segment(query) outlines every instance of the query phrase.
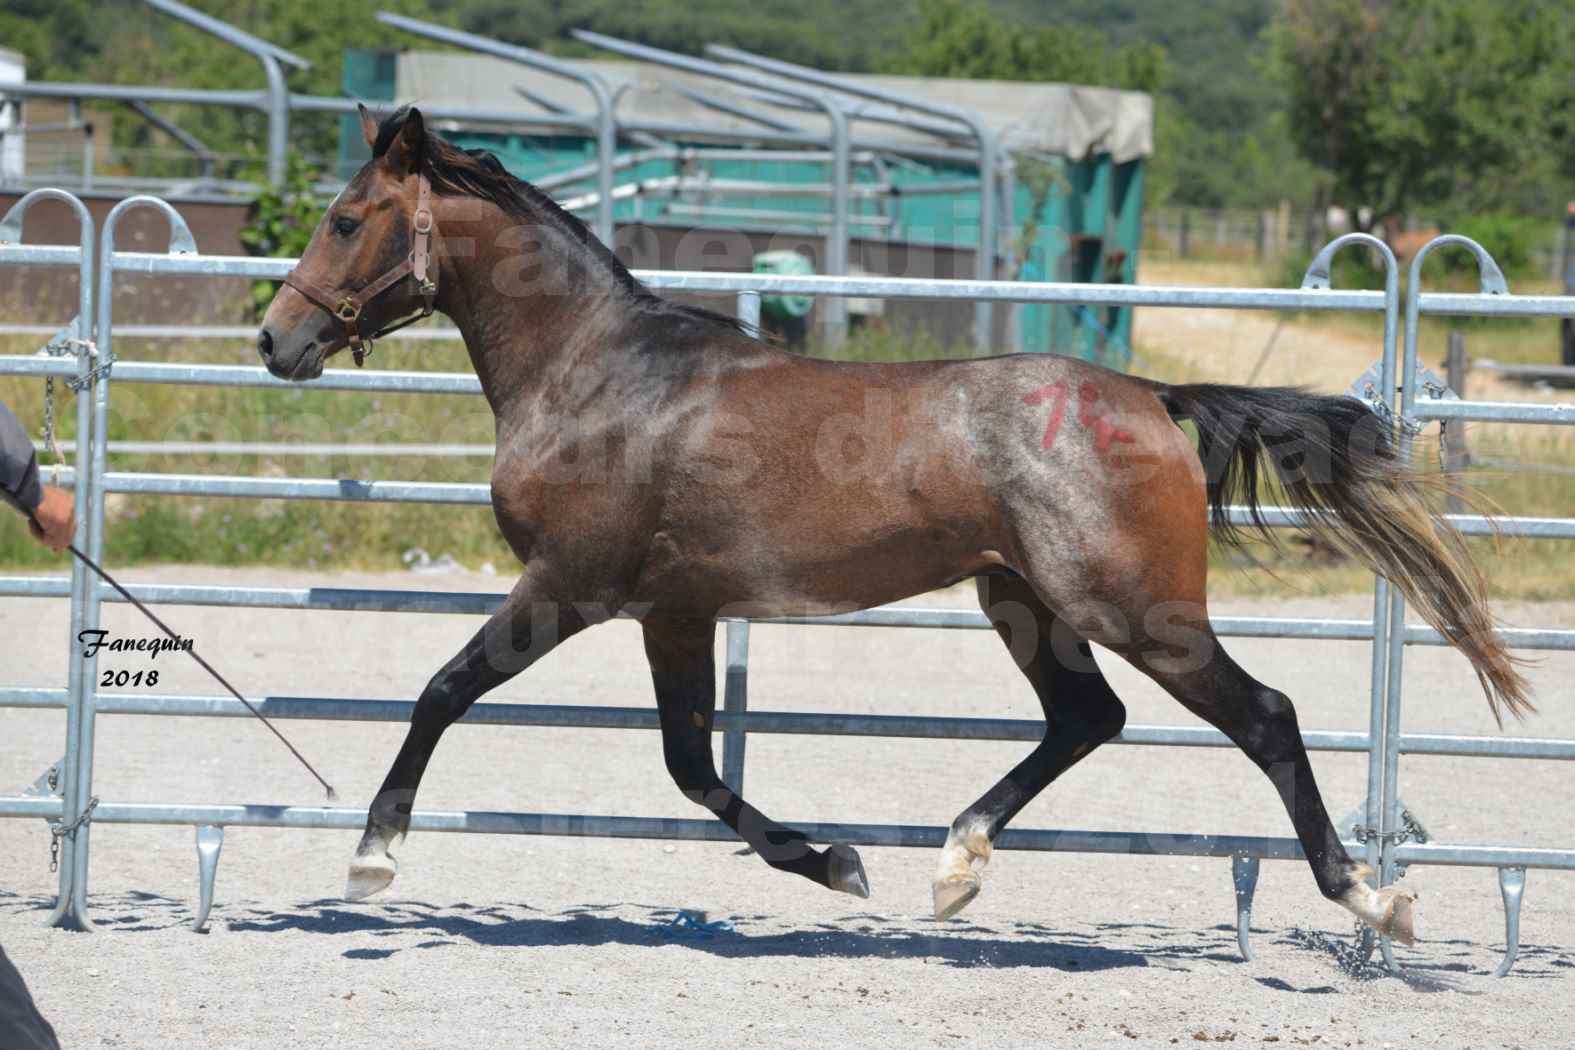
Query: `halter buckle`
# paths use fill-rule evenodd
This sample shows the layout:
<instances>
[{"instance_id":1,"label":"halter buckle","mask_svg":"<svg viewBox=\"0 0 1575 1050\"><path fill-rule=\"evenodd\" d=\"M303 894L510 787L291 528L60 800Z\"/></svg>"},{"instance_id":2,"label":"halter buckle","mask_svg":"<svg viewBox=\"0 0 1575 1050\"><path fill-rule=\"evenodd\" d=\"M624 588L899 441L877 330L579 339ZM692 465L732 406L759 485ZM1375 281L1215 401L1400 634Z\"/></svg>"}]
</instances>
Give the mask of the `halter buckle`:
<instances>
[{"instance_id":1,"label":"halter buckle","mask_svg":"<svg viewBox=\"0 0 1575 1050\"><path fill-rule=\"evenodd\" d=\"M347 296L341 299L335 308L335 315L343 321L354 321L360 313L360 307Z\"/></svg>"},{"instance_id":2,"label":"halter buckle","mask_svg":"<svg viewBox=\"0 0 1575 1050\"><path fill-rule=\"evenodd\" d=\"M414 231L418 234L429 234L433 227L433 217L430 211L423 209L417 211L414 216Z\"/></svg>"}]
</instances>

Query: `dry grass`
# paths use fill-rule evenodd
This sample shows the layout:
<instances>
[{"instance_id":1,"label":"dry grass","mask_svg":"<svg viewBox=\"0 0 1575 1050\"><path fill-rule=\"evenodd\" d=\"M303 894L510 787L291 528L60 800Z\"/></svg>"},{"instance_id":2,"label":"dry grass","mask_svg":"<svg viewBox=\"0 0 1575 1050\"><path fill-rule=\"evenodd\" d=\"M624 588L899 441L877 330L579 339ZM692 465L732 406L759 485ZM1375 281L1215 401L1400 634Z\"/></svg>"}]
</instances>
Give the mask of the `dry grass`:
<instances>
[{"instance_id":1,"label":"dry grass","mask_svg":"<svg viewBox=\"0 0 1575 1050\"><path fill-rule=\"evenodd\" d=\"M1137 320L1137 349L1143 373L1170 382L1210 381L1258 383L1307 386L1325 392L1341 392L1381 355L1381 318L1346 314L1280 315L1240 311L1146 311ZM1575 516L1575 433L1566 427L1471 423L1466 430L1473 458L1494 465L1469 469L1464 479L1487 506L1506 516ZM1368 590L1372 577L1353 563L1331 562L1293 542L1279 552L1265 545L1252 554L1275 574L1263 572L1246 559L1216 550L1211 588L1216 593L1254 595L1323 595ZM1575 594L1575 543L1511 539L1470 541L1497 598L1565 599ZM1555 320L1471 321L1464 322L1468 353L1474 357L1525 363L1557 363L1559 326ZM1142 279L1150 283L1247 287L1277 283L1253 265L1218 263L1145 265ZM1511 381L1481 371L1471 374L1465 395L1475 400L1568 401L1572 394ZM1445 318L1424 318L1418 339L1423 362L1442 376L1448 333L1462 322ZM1419 455L1437 460L1438 426L1433 425L1418 440ZM1514 290L1530 294L1551 291L1548 285L1528 281Z\"/></svg>"}]
</instances>

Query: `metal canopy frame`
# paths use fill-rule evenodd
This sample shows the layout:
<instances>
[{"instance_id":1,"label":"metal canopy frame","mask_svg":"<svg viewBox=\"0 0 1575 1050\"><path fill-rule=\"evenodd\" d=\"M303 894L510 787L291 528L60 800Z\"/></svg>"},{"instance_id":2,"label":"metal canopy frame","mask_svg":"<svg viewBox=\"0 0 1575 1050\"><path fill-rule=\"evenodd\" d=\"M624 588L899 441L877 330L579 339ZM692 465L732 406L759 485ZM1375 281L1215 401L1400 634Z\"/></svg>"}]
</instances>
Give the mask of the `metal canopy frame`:
<instances>
[{"instance_id":1,"label":"metal canopy frame","mask_svg":"<svg viewBox=\"0 0 1575 1050\"><path fill-rule=\"evenodd\" d=\"M861 83L796 64L770 58L736 48L719 45L706 45L707 53L721 59L768 72L787 79L814 85L844 94L911 110L958 123L974 138L978 149L980 208L980 227L974 273L979 280L994 280L997 254L995 203L996 179L999 163L999 145L996 137L977 113L963 108L936 103ZM982 302L975 305L975 346L982 350L989 347L991 340L991 305ZM906 126L934 134L935 126L929 122L909 121ZM900 114L882 111L880 119L900 119Z\"/></svg>"},{"instance_id":2,"label":"metal canopy frame","mask_svg":"<svg viewBox=\"0 0 1575 1050\"><path fill-rule=\"evenodd\" d=\"M289 94L281 62L302 70L312 68L307 60L220 20L173 0L143 0L147 5L165 14L178 19L254 56L262 64L267 81L265 96L269 120L268 177L271 184L280 185L285 179L288 143L290 104Z\"/></svg>"},{"instance_id":3,"label":"metal canopy frame","mask_svg":"<svg viewBox=\"0 0 1575 1050\"><path fill-rule=\"evenodd\" d=\"M850 159L851 151L846 106L825 92L795 86L755 73L581 29L574 29L572 34L584 43L635 59L786 96L815 106L824 112L831 127L831 167L832 199L831 230L827 240L825 267L831 276L844 276L848 273ZM839 297L826 303L822 323L828 343L836 346L846 334L846 303Z\"/></svg>"},{"instance_id":4,"label":"metal canopy frame","mask_svg":"<svg viewBox=\"0 0 1575 1050\"><path fill-rule=\"evenodd\" d=\"M384 24L420 36L545 71L579 83L590 93L596 107L595 117L589 128L596 137L598 162L598 193L595 231L604 244L613 244L613 164L616 154L617 134L612 96L605 81L598 75L535 50L387 12L378 12L377 19Z\"/></svg>"},{"instance_id":5,"label":"metal canopy frame","mask_svg":"<svg viewBox=\"0 0 1575 1050\"><path fill-rule=\"evenodd\" d=\"M215 157L212 151L198 138L154 110L145 102L138 100L127 100L125 104L152 126L168 135L195 157L199 166L199 179L206 181L214 177Z\"/></svg>"},{"instance_id":6,"label":"metal canopy frame","mask_svg":"<svg viewBox=\"0 0 1575 1050\"><path fill-rule=\"evenodd\" d=\"M525 90L521 110L422 107L432 119L522 128L573 129L595 136L596 163L576 170L596 179L596 189L575 202L578 208L594 210L593 229L606 244L613 242L615 201L628 193L613 184L622 161L617 154L620 134L637 145L677 150L667 139L689 136L782 149L829 148L831 214L817 217L828 229L823 270L834 277L848 274L851 233L852 156L853 149L978 166L980 203L975 279L993 280L1001 255L999 198L1006 175L999 139L977 113L730 47L710 44L705 51L722 62L692 57L585 30L573 31L578 40L614 53L740 86L765 105L823 112L831 124L830 137L744 105L709 98L680 86L680 94L711 109L757 126L746 128L617 117L618 95L601 75L539 51L388 12L377 14L380 23L437 42L504 59L579 83L596 104L593 112L578 112ZM143 0L152 8L201 30L259 60L268 80L264 90L201 90L147 86L52 83L0 84L0 100L47 97L73 101L110 100L128 104L179 140L199 159L202 183L215 190L235 191L245 184L212 178L212 153L151 110L150 102L217 105L260 111L268 118L266 170L269 183L281 185L286 173L290 113L354 113L357 99L292 93L286 88L284 67L310 69L307 59L175 0ZM849 125L861 121L905 128L939 140L934 144L855 139ZM840 297L828 297L821 307L826 337L836 343L846 331L846 305ZM993 344L992 303L974 303L973 343L982 350ZM150 180L125 179L120 186L150 185Z\"/></svg>"}]
</instances>

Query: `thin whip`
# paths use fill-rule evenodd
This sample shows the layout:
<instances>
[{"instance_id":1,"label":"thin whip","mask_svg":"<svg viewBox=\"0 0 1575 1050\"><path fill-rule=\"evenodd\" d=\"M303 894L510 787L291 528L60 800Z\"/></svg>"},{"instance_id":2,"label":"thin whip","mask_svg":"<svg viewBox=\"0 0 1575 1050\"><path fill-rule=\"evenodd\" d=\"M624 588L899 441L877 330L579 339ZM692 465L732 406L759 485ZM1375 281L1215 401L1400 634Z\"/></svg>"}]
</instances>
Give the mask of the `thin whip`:
<instances>
[{"instance_id":1,"label":"thin whip","mask_svg":"<svg viewBox=\"0 0 1575 1050\"><path fill-rule=\"evenodd\" d=\"M324 788L329 802L338 799L335 790L268 719L199 654L192 648L180 645L195 661L222 685L254 715L266 725ZM164 632L171 639L179 643L182 639L102 568L73 545L67 545L70 552L106 582Z\"/></svg>"}]
</instances>

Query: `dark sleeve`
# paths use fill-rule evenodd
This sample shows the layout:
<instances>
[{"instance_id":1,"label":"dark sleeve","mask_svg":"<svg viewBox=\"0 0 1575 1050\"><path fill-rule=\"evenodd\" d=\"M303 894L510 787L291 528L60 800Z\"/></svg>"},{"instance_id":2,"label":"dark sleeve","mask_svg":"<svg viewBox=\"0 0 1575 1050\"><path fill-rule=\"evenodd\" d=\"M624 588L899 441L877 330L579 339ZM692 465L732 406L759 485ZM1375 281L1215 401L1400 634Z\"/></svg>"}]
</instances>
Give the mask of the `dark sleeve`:
<instances>
[{"instance_id":1,"label":"dark sleeve","mask_svg":"<svg viewBox=\"0 0 1575 1050\"><path fill-rule=\"evenodd\" d=\"M0 402L0 499L30 516L42 499L42 489L39 481L35 451L30 437L24 427L4 404Z\"/></svg>"},{"instance_id":2,"label":"dark sleeve","mask_svg":"<svg viewBox=\"0 0 1575 1050\"><path fill-rule=\"evenodd\" d=\"M0 949L0 1045L9 1050L61 1050L51 1025L39 1012L21 976L4 952Z\"/></svg>"}]
</instances>

